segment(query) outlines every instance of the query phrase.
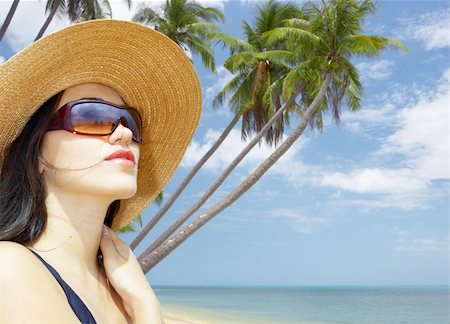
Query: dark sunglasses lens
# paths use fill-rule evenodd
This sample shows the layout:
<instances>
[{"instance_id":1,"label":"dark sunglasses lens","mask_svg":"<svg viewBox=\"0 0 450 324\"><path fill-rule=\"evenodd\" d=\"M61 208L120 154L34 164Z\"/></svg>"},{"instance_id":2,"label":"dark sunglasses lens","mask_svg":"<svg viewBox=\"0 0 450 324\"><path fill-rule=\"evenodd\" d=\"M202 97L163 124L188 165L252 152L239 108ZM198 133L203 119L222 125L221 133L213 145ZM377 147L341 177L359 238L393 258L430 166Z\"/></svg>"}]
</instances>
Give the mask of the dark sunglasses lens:
<instances>
[{"instance_id":1,"label":"dark sunglasses lens","mask_svg":"<svg viewBox=\"0 0 450 324\"><path fill-rule=\"evenodd\" d=\"M134 140L140 142L141 140L141 124L139 115L136 111L125 109L120 109L104 103L86 102L73 105L71 112L71 123L75 131L86 134L101 135L111 134L118 122L120 120L124 118L127 127L132 131Z\"/></svg>"},{"instance_id":2,"label":"dark sunglasses lens","mask_svg":"<svg viewBox=\"0 0 450 324\"><path fill-rule=\"evenodd\" d=\"M132 131L133 135L133 139L138 142L141 142L142 138L141 139L142 129L142 123L140 115L137 110L133 109L127 109L123 114L126 119L128 125L126 126Z\"/></svg>"},{"instance_id":3,"label":"dark sunglasses lens","mask_svg":"<svg viewBox=\"0 0 450 324\"><path fill-rule=\"evenodd\" d=\"M117 119L116 115L112 109L108 106L104 104L98 103L91 103L80 103L73 106L71 112L71 122L73 127L75 131L82 133L89 134L106 134L110 133L115 120Z\"/></svg>"}]
</instances>

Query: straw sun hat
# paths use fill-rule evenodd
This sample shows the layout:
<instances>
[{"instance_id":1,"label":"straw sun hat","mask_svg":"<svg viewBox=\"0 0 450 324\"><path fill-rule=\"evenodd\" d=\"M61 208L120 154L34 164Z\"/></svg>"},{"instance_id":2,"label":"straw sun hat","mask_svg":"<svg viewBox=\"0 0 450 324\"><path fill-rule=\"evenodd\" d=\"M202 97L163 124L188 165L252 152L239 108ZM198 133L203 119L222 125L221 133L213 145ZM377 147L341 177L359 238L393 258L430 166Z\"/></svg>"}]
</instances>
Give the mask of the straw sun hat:
<instances>
[{"instance_id":1,"label":"straw sun hat","mask_svg":"<svg viewBox=\"0 0 450 324\"><path fill-rule=\"evenodd\" d=\"M177 44L164 35L140 24L124 21L102 19L72 25L49 35L33 43L11 58L0 66L0 131L0 166L3 162L5 149L18 135L30 117L44 102L57 93L72 86L83 83L99 83L115 89L127 104L136 108L140 111L143 121L143 141L140 148L140 167L138 177L138 190L135 196L121 202L121 207L112 224L112 229L117 230L127 225L147 207L162 190L180 162L194 133L200 117L201 109L201 90L198 77L190 60Z\"/></svg>"}]
</instances>

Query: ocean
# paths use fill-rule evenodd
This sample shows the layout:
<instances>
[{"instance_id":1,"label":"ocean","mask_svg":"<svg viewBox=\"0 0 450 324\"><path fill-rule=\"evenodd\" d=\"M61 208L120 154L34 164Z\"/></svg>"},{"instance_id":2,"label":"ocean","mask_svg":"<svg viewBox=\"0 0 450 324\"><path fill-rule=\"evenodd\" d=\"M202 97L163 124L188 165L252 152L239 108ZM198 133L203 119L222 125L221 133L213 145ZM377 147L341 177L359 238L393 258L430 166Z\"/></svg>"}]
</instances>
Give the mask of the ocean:
<instances>
[{"instance_id":1,"label":"ocean","mask_svg":"<svg viewBox=\"0 0 450 324\"><path fill-rule=\"evenodd\" d=\"M154 287L155 292L162 305L173 307L189 315L198 316L203 313L209 319L208 323L309 323L314 324L337 323L416 324L449 324L449 288L444 286L440 287L321 287L235 287L231 288L219 287Z\"/></svg>"}]
</instances>

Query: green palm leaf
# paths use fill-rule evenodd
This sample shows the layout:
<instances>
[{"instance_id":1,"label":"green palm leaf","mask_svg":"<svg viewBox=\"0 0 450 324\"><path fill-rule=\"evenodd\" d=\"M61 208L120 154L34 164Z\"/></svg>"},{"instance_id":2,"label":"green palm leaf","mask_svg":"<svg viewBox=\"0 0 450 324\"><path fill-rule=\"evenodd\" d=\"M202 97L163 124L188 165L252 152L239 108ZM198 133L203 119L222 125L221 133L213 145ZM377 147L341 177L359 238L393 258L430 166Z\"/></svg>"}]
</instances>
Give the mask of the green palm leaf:
<instances>
[{"instance_id":1,"label":"green palm leaf","mask_svg":"<svg viewBox=\"0 0 450 324\"><path fill-rule=\"evenodd\" d=\"M297 55L290 51L284 50L268 50L270 51L266 51L258 53L254 55L257 58L264 60L270 61L276 64L283 65L294 65L298 58Z\"/></svg>"},{"instance_id":2,"label":"green palm leaf","mask_svg":"<svg viewBox=\"0 0 450 324\"><path fill-rule=\"evenodd\" d=\"M264 40L268 45L273 46L283 41L289 40L290 44L298 43L302 43L308 46L318 46L320 39L319 37L308 31L299 28L291 27L279 27L271 30L263 34L262 36Z\"/></svg>"},{"instance_id":3,"label":"green palm leaf","mask_svg":"<svg viewBox=\"0 0 450 324\"><path fill-rule=\"evenodd\" d=\"M259 60L255 57L255 53L251 52L240 52L231 56L224 62L223 66L231 72L233 73L239 70L243 69L257 65Z\"/></svg>"},{"instance_id":4,"label":"green palm leaf","mask_svg":"<svg viewBox=\"0 0 450 324\"><path fill-rule=\"evenodd\" d=\"M256 50L251 44L237 37L228 34L220 33L214 33L213 37L216 43L222 43L224 47L229 47L232 53L243 51L245 51L252 52Z\"/></svg>"}]
</instances>

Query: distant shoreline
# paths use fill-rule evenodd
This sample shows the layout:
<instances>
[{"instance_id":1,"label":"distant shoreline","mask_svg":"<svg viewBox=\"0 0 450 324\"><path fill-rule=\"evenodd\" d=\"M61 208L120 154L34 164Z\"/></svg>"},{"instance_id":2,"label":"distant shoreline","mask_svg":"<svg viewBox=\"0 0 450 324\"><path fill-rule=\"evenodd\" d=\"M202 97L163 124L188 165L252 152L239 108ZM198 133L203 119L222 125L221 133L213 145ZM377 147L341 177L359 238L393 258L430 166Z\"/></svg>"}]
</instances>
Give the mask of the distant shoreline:
<instances>
[{"instance_id":1,"label":"distant shoreline","mask_svg":"<svg viewBox=\"0 0 450 324\"><path fill-rule=\"evenodd\" d=\"M307 323L311 324L352 323L376 324L381 323L407 323L412 324L435 323L448 323L449 318L448 309L448 299L450 295L449 286L334 286L254 287L170 286L154 286L154 290L160 301L167 324L234 324Z\"/></svg>"},{"instance_id":2,"label":"distant shoreline","mask_svg":"<svg viewBox=\"0 0 450 324\"><path fill-rule=\"evenodd\" d=\"M290 285L292 286L286 285L152 285L153 289L199 289L228 289L226 288L233 289L279 289L325 289L390 289L388 288L397 289L450 289L450 285L441 285Z\"/></svg>"}]
</instances>

